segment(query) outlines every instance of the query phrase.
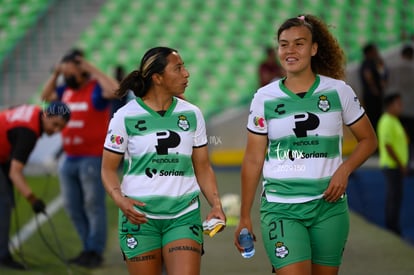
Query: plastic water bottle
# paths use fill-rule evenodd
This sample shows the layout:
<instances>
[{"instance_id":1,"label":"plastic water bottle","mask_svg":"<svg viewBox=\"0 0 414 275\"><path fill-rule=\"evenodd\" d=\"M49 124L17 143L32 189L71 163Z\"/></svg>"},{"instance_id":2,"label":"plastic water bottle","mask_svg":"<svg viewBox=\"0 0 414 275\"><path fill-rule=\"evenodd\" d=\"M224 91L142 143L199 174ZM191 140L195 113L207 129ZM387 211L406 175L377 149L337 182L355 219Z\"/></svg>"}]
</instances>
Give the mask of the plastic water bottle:
<instances>
[{"instance_id":1,"label":"plastic water bottle","mask_svg":"<svg viewBox=\"0 0 414 275\"><path fill-rule=\"evenodd\" d=\"M241 254L243 258L250 258L254 256L255 252L254 243L252 235L250 233L247 228L243 228L240 233L239 238L239 243L244 249L244 250Z\"/></svg>"}]
</instances>

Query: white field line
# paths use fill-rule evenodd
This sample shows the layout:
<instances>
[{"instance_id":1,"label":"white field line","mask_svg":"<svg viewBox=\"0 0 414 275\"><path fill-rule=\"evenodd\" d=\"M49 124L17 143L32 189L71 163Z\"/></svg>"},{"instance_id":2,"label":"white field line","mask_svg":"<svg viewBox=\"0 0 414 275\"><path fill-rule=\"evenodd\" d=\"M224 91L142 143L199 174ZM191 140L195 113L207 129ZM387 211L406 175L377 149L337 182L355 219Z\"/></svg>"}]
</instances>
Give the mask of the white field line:
<instances>
[{"instance_id":1,"label":"white field line","mask_svg":"<svg viewBox=\"0 0 414 275\"><path fill-rule=\"evenodd\" d=\"M38 214L37 219L35 216L26 224L12 237L10 241L9 248L12 253L20 246L32 235L37 231L37 224L41 225L46 222L48 218L50 218L61 208L63 204L63 200L60 195L54 199L47 205L46 212L48 216L46 216L43 214ZM36 223L36 218L38 221Z\"/></svg>"}]
</instances>

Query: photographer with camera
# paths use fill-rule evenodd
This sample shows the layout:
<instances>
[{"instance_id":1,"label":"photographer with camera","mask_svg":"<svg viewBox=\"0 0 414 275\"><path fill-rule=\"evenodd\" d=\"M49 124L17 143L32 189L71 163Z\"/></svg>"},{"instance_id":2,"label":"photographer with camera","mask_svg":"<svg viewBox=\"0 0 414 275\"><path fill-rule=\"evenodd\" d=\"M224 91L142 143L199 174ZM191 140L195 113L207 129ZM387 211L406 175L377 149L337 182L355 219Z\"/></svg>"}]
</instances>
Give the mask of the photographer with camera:
<instances>
[{"instance_id":1,"label":"photographer with camera","mask_svg":"<svg viewBox=\"0 0 414 275\"><path fill-rule=\"evenodd\" d=\"M102 255L106 245L107 221L106 217L105 194L100 174L103 145L110 117L110 99L116 98L114 91L118 88L118 82L87 61L79 50L73 50L62 58L61 62L57 65L52 75L46 83L42 92L42 99L48 101L55 99L65 102L72 111L72 119L62 133L64 157L58 168L59 180L65 209L73 223L82 242L83 248L79 255L68 262L86 267L93 268L100 266L103 261ZM65 82L57 86L57 79L62 75Z\"/></svg>"},{"instance_id":2,"label":"photographer with camera","mask_svg":"<svg viewBox=\"0 0 414 275\"><path fill-rule=\"evenodd\" d=\"M52 135L62 130L66 125L70 118L70 110L66 104L59 102L52 102L44 111L40 106L32 105L22 105L7 109L0 112L0 215L1 219L0 226L0 267L6 267L16 269L25 269L24 265L17 262L13 259L9 250L9 239L11 215L14 202L13 185L19 192L31 205L33 210L36 214L45 212L45 203L40 199L35 196L27 182L23 173L25 165L38 140L42 134Z\"/></svg>"}]
</instances>

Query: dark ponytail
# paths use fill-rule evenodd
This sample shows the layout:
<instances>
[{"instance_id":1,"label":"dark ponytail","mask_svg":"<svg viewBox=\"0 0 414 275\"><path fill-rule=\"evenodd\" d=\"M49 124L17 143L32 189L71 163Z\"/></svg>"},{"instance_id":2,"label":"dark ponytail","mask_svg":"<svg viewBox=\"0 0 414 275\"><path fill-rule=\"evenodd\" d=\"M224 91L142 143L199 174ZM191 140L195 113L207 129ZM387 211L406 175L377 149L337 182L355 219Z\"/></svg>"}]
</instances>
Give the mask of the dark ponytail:
<instances>
[{"instance_id":1,"label":"dark ponytail","mask_svg":"<svg viewBox=\"0 0 414 275\"><path fill-rule=\"evenodd\" d=\"M149 87L148 86L146 90L145 88L145 82L139 70L134 70L124 78L121 82L119 86L119 89L115 92L117 96L121 98L127 95L130 90L134 93L135 96L140 97L144 96L146 92Z\"/></svg>"},{"instance_id":2,"label":"dark ponytail","mask_svg":"<svg viewBox=\"0 0 414 275\"><path fill-rule=\"evenodd\" d=\"M143 97L148 91L152 85L152 75L156 73L160 74L164 72L164 70L168 63L167 57L172 53L177 51L171 48L165 47L156 47L148 50L144 55L142 59L138 70L134 70L121 81L119 88L116 92L116 95L120 97L126 96L130 89L136 97Z\"/></svg>"}]
</instances>

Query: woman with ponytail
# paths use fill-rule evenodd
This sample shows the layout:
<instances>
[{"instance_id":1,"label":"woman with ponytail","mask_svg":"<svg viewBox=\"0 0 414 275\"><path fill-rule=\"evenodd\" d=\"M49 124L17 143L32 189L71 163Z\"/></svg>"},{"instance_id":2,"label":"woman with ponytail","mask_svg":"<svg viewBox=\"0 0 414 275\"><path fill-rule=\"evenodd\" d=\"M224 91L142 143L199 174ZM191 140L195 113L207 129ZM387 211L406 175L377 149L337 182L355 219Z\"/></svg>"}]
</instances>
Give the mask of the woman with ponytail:
<instances>
[{"instance_id":1,"label":"woman with ponytail","mask_svg":"<svg viewBox=\"0 0 414 275\"><path fill-rule=\"evenodd\" d=\"M203 230L201 221L199 193L203 193L211 207L206 219L216 218L225 221L225 216L222 209L215 176L209 161L205 123L201 111L195 106L179 98L184 92L188 84L189 73L177 51L167 47L156 47L147 51L141 61L139 68L131 72L120 84L117 95L121 97L132 91L136 97L115 113L110 123L104 147L102 170L102 179L107 192L119 208L119 241L130 274L160 275L164 264L169 275L198 275L200 271L203 237ZM124 157L124 174L121 183L117 174L118 165Z\"/></svg>"}]
</instances>

